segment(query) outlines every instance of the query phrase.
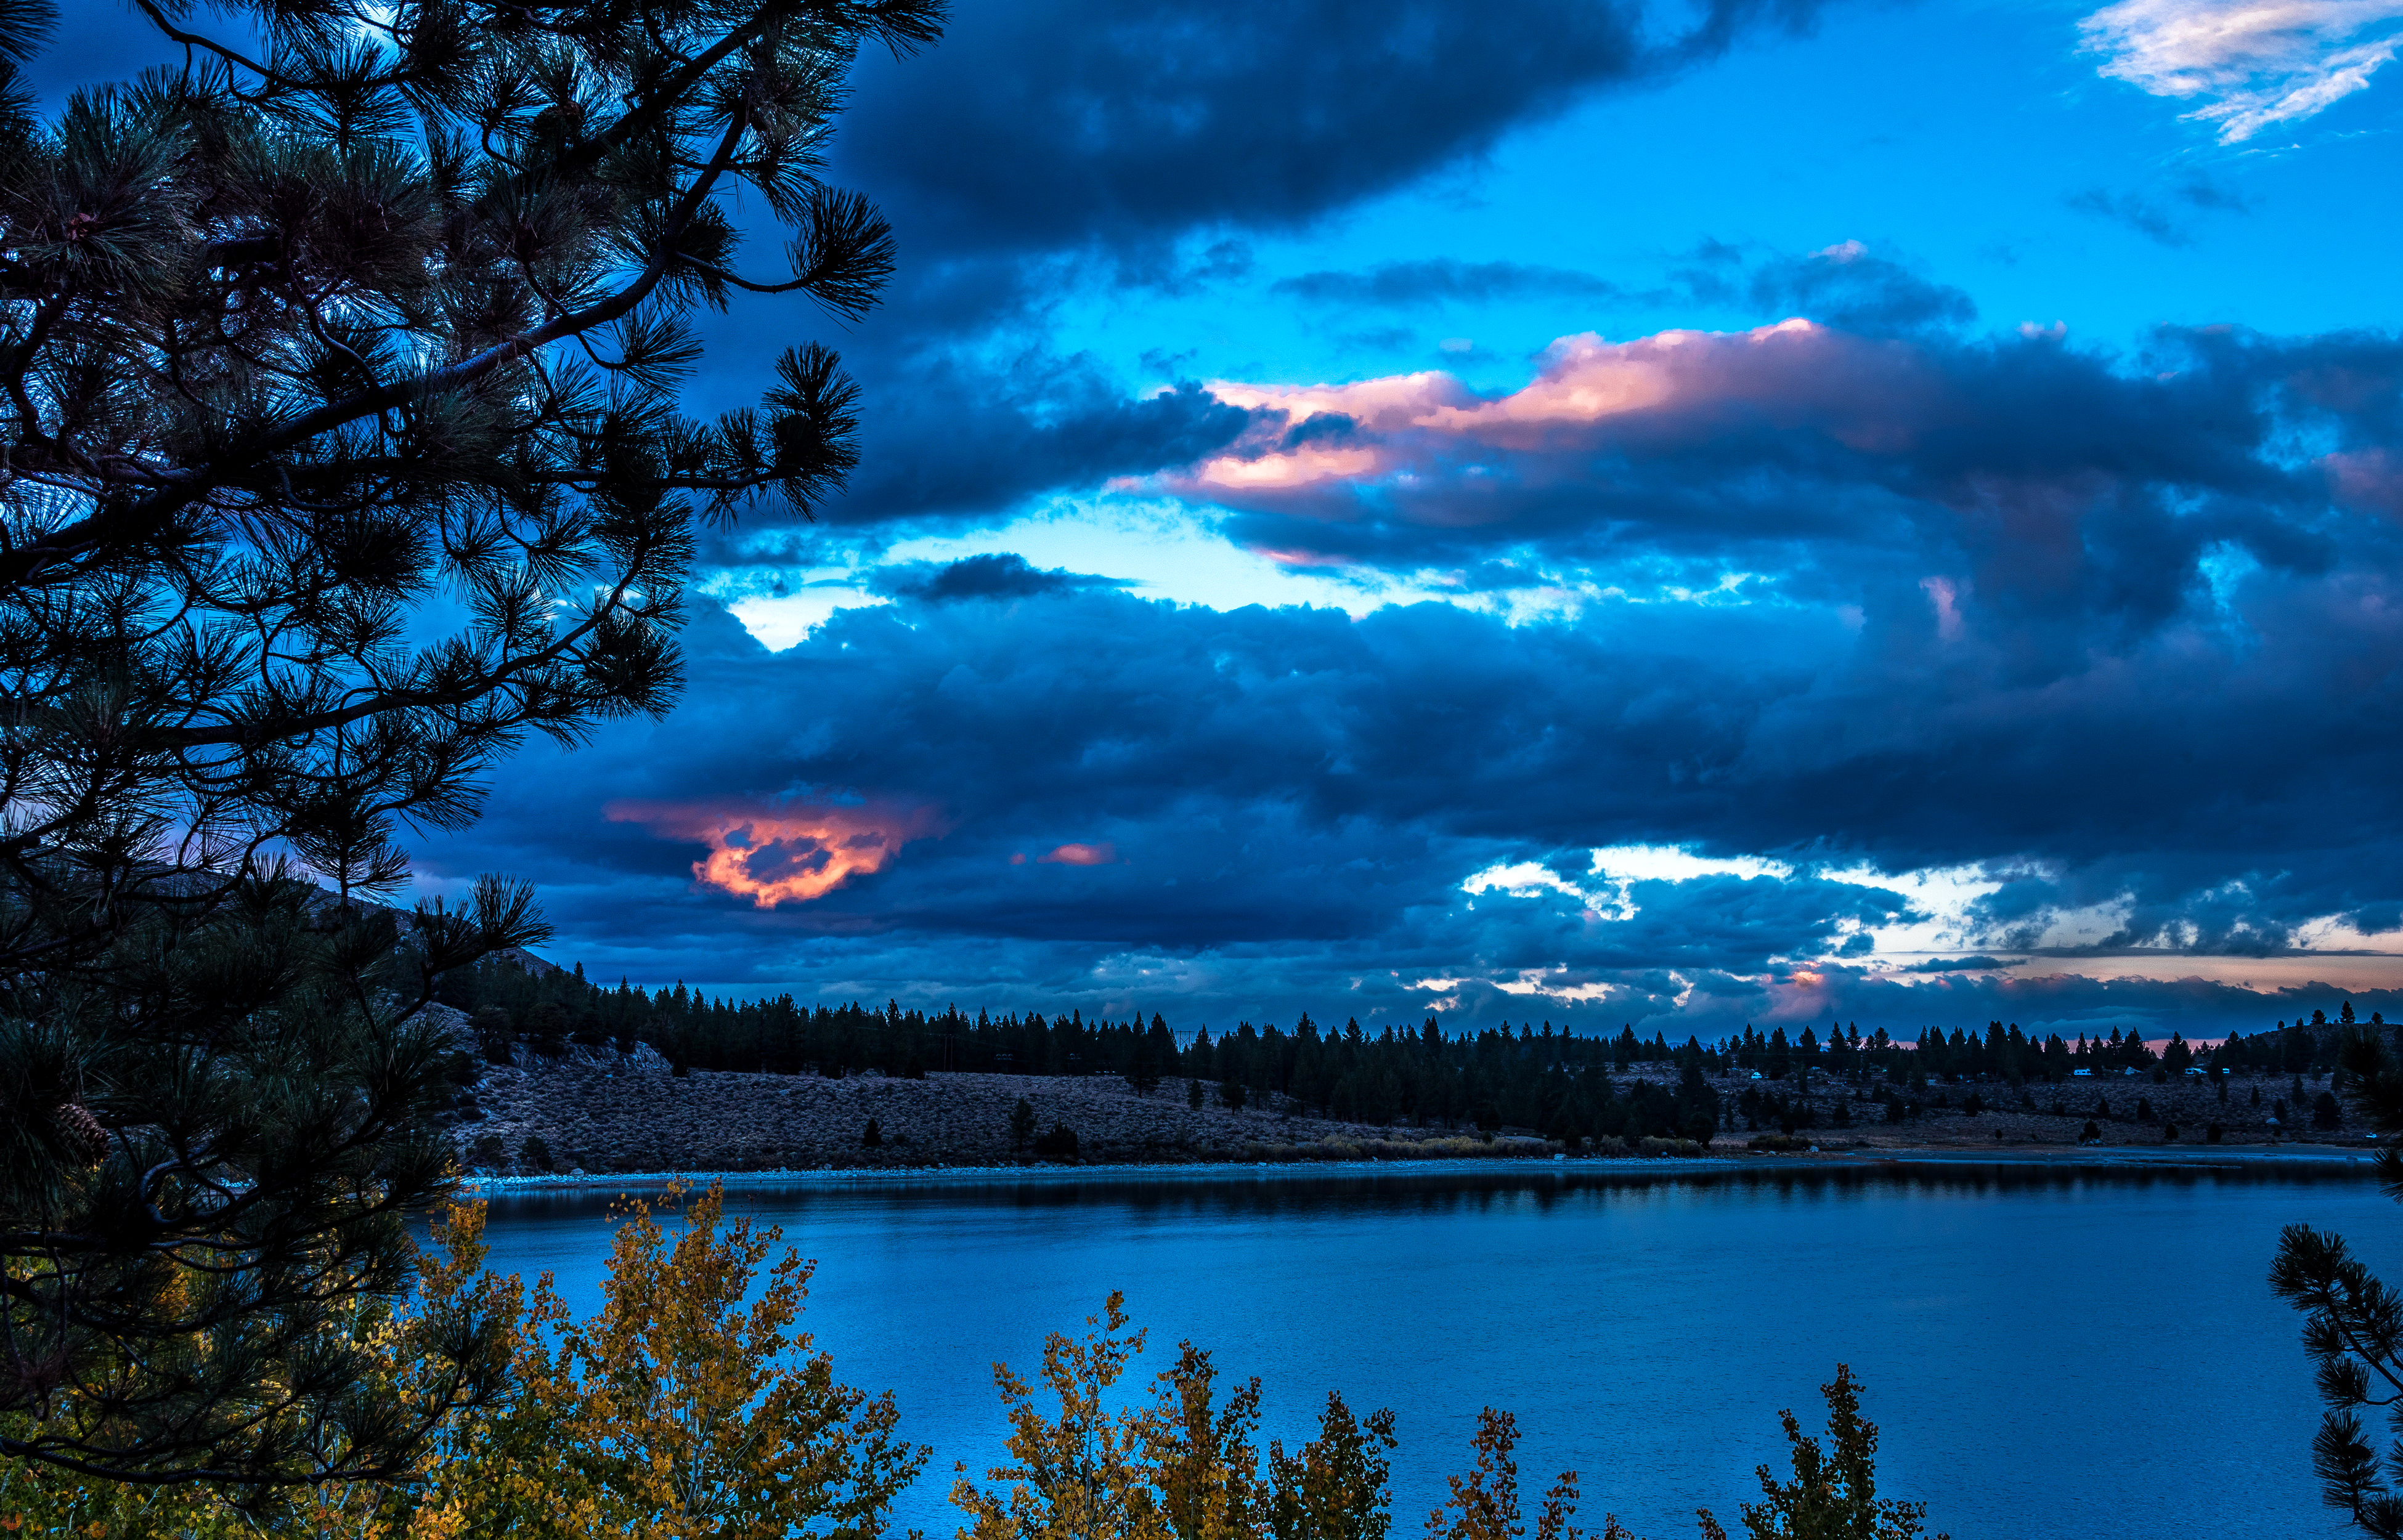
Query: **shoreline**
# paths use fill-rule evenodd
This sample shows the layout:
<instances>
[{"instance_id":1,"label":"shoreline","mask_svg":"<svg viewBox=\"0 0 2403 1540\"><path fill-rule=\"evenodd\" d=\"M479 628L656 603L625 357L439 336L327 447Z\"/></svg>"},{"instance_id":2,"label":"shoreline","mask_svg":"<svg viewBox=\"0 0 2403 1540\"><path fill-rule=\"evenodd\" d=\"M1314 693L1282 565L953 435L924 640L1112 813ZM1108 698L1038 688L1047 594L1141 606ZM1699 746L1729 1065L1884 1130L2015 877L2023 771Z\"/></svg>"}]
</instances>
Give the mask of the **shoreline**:
<instances>
[{"instance_id":1,"label":"shoreline","mask_svg":"<svg viewBox=\"0 0 2403 1540\"><path fill-rule=\"evenodd\" d=\"M2113 1151L2179 1152L2178 1161L2224 1159L2238 1151L2375 1153L2359 1123L2282 1137L2311 1093L2271 1081L2027 1088L1929 1086L1901 1119L1860 1087L1827 1084L1817 1095L1723 1075L1709 1088L1718 1095L1719 1139L1707 1150L1678 1140L1594 1135L1595 1148L1577 1151L1516 1120L1482 1133L1455 1122L1362 1123L1320 1117L1282 1096L1233 1106L1205 1085L1170 1078L1147 1092L1111 1075L1034 1076L993 1072L933 1072L918 1077L786 1075L720 1070L673 1075L663 1060L571 1053L559 1061L493 1067L444 1115L462 1171L488 1179L573 1186L575 1171L660 1183L671 1172L761 1173L781 1181L801 1172L1031 1171L1056 1158L1076 1170L1301 1165L1362 1169L1461 1160L1479 1164L1567 1154L1568 1160L1803 1158L1896 1158L1943 1152L1974 1159L2085 1150L2084 1158L2120 1159ZM1056 1135L1067 1147L1035 1158L1027 1149ZM1636 1073L1658 1098L1668 1083ZM2099 1125L2104 1143L2080 1144Z\"/></svg>"},{"instance_id":2,"label":"shoreline","mask_svg":"<svg viewBox=\"0 0 2403 1540\"><path fill-rule=\"evenodd\" d=\"M602 1190L661 1191L679 1182L695 1188L721 1182L729 1191L795 1187L1026 1183L1059 1185L1090 1180L1196 1181L1247 1175L1260 1180L1308 1176L1518 1174L1668 1175L1776 1169L1830 1171L1920 1166L1989 1169L2188 1170L2191 1171L2289 1170L2373 1179L2375 1154L2328 1146L2162 1148L2087 1146L2066 1150L1900 1147L1785 1153L1751 1152L1689 1157L1604 1157L1521 1156L1418 1159L963 1164L800 1168L786 1170L704 1170L463 1177L462 1195L486 1199Z\"/></svg>"}]
</instances>

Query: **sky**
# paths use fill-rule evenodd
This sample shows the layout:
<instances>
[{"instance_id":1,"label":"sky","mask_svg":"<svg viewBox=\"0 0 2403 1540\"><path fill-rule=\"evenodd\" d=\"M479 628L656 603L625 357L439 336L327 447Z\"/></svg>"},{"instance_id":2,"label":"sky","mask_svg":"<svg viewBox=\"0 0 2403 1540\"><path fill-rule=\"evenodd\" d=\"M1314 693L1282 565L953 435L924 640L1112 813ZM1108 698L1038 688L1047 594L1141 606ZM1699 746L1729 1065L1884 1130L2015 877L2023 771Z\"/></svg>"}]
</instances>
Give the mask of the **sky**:
<instances>
[{"instance_id":1,"label":"sky","mask_svg":"<svg viewBox=\"0 0 2403 1540\"><path fill-rule=\"evenodd\" d=\"M861 472L813 524L761 514L702 542L683 703L663 721L613 725L576 754L531 745L501 768L475 828L415 843L421 894L456 893L487 869L533 878L560 933L549 953L603 979L970 1009L1161 1013L1174 1025L1527 1021L1699 1036L1827 1022L2214 1036L2325 1008L2403 1010L2403 284L2401 0L2120 0L2117 5L1367 0L961 0L938 49L860 62L827 179L871 195L896 228L902 266L879 312L848 328L798 300L760 299L711 323L695 410L754 401L779 349L815 337L839 348L864 388ZM123 73L92 9L71 16L54 75Z\"/></svg>"}]
</instances>

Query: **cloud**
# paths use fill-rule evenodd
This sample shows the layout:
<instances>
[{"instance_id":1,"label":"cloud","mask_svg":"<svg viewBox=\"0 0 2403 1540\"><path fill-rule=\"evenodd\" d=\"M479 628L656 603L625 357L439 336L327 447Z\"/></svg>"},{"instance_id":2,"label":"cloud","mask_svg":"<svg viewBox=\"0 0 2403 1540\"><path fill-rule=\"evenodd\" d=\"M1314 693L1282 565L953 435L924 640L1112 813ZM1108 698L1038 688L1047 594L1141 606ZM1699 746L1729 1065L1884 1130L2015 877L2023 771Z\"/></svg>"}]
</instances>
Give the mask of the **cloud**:
<instances>
[{"instance_id":1,"label":"cloud","mask_svg":"<svg viewBox=\"0 0 2403 1540\"><path fill-rule=\"evenodd\" d=\"M1312 303L1406 308L1436 302L1480 302L1534 296L1607 300L1622 294L1617 284L1577 270L1501 261L1470 263L1446 257L1383 263L1364 271L1316 271L1276 282L1270 290Z\"/></svg>"},{"instance_id":2,"label":"cloud","mask_svg":"<svg viewBox=\"0 0 2403 1540\"><path fill-rule=\"evenodd\" d=\"M1335 569L1422 573L1506 558L1547 571L1567 590L1703 594L1766 583L1798 598L1879 584L1911 593L1924 626L2037 678L2113 631L2140 638L2178 614L2230 559L2311 571L2334 560L2327 504L2332 480L2356 506L2378 501L2378 456L2403 438L2395 404L2403 344L2373 334L2279 341L2219 328L2163 333L2129 359L2076 348L2051 331L1993 338L1871 338L1795 319L1741 332L1669 331L1618 342L1586 333L1553 343L1523 387L1484 395L1440 370L1315 385L1215 381L1211 394L1255 415L1254 427L1224 451L1158 479L1162 490L1233 510L1228 532L1256 549ZM2382 549L2393 532L2383 521L2352 527ZM1297 437L1314 420L1342 432Z\"/></svg>"},{"instance_id":3,"label":"cloud","mask_svg":"<svg viewBox=\"0 0 2403 1540\"><path fill-rule=\"evenodd\" d=\"M771 655L704 604L694 621L695 687L668 724L608 729L589 752L515 766L467 853L427 853L429 876L506 866L539 880L572 942L598 966L764 979L897 978L912 968L976 1000L1106 997L1120 969L1167 996L1408 1011L1442 997L1487 1019L1541 1006L1729 1023L1840 996L1881 1020L1958 1006L2026 1019L2038 1008L1987 995L1907 996L1878 981L1870 933L1915 923L1925 884L1876 875L1971 867L1992 875L1957 913L1963 949L2023 944L2058 916L2093 911L2105 944L2275 951L2324 915L2393 919L2403 817L2385 792L2403 738L2403 604L2387 557L2360 549L2315 572L2268 566L2135 641L2090 616L2071 626L2079 666L2028 683L2000 659L1933 645L1925 595L1865 585L1813 601L1707 611L1604 605L1577 619L1518 626L1440 604L1342 613L1165 605L1105 590L1052 590L1012 602L842 611L797 646ZM846 858L857 835L877 836L844 882L764 910L757 895L799 865ZM728 881L701 883L679 840L741 864ZM2042 1007L2053 1020L2139 998L2133 992ZM825 786L857 787L856 804L807 800ZM1068 849L1118 859L1073 871ZM1991 599L1965 595L1973 636Z\"/></svg>"},{"instance_id":4,"label":"cloud","mask_svg":"<svg viewBox=\"0 0 2403 1540\"><path fill-rule=\"evenodd\" d=\"M611 727L586 754L513 765L473 846L427 851L431 882L502 865L540 881L574 950L600 968L912 994L938 979L973 1003L1243 1011L1650 1020L1700 1030L1843 1008L1895 1027L1958 1011L2025 1021L2233 1022L2271 996L2177 983L2173 951L2282 954L2337 917L2379 931L2403 917L2403 817L2387 793L2403 740L2403 544L2392 468L2403 463L2403 343L2375 333L2276 340L2220 328L2167 333L2129 357L2077 348L2058 335L1966 337L1945 322L1877 335L1803 319L1747 330L1563 339L1519 389L1480 393L1443 371L1313 384L1257 381L1177 388L1149 419L1097 372L1036 373L1074 411L1010 410L1115 447L1056 461L1061 476L1183 452L1162 488L1215 505L1238 540L1463 601L1343 611L1161 604L1007 555L868 573L898 604L837 612L796 645L771 655L708 603L694 606L692 689L667 725ZM1910 972L1928 952L1975 957L2037 945L2162 949L2165 981L2036 982L2089 964ZM1711 261L1746 292L1777 258ZM1803 260L1792 282L1862 261L1867 252ZM1950 927L1887 960L1880 936ZM757 822L863 807L855 824ZM1977 875L1941 904L1933 872ZM612 823L626 802L674 815Z\"/></svg>"},{"instance_id":5,"label":"cloud","mask_svg":"<svg viewBox=\"0 0 2403 1540\"><path fill-rule=\"evenodd\" d=\"M1692 302L1707 305L1748 304L1755 312L1809 318L1846 331L1884 337L1974 320L1976 307L1965 291L1928 280L1894 258L1878 255L1858 240L1848 240L1802 257L1769 255L1744 272L1741 252L1720 243L1707 243L1694 254L1694 263L1675 274Z\"/></svg>"},{"instance_id":6,"label":"cloud","mask_svg":"<svg viewBox=\"0 0 2403 1540\"><path fill-rule=\"evenodd\" d=\"M2403 0L2123 0L2086 17L2079 24L2087 50L2104 56L2098 71L2157 96L2202 103L2184 116L2215 126L2221 143L2242 143L2276 125L2306 118L2368 86L2373 75L2396 57Z\"/></svg>"},{"instance_id":7,"label":"cloud","mask_svg":"<svg viewBox=\"0 0 2403 1540\"><path fill-rule=\"evenodd\" d=\"M1007 600L1083 590L1126 587L1120 580L1058 570L1040 571L1031 566L1021 554L1004 552L975 555L947 563L911 562L888 564L875 570L872 591L935 604L977 600Z\"/></svg>"},{"instance_id":8,"label":"cloud","mask_svg":"<svg viewBox=\"0 0 2403 1540\"><path fill-rule=\"evenodd\" d=\"M1550 0L1479 9L1435 0L1201 3L1197 0L1031 0L957 11L940 49L920 59L861 62L834 169L886 203L916 250L942 255L1146 243L1200 225L1286 228L1483 150L1514 127L1558 113L1594 90L1655 77L1720 51L1743 31L1805 25L1814 6L1714 5L1691 26L1637 5Z\"/></svg>"},{"instance_id":9,"label":"cloud","mask_svg":"<svg viewBox=\"0 0 2403 1540\"><path fill-rule=\"evenodd\" d=\"M2068 195L2063 201L2073 210L2121 224L2154 242L2174 249L2193 246L2196 238L2190 224L2156 199L2134 192L2116 193L2101 187L2089 187ZM2252 205L2237 192L2198 175L2176 185L2168 196L2193 211L2250 213Z\"/></svg>"},{"instance_id":10,"label":"cloud","mask_svg":"<svg viewBox=\"0 0 2403 1540\"><path fill-rule=\"evenodd\" d=\"M942 821L935 809L863 806L781 807L771 812L718 806L617 800L603 810L611 821L639 824L666 838L705 842L710 853L690 870L701 886L751 900L757 909L772 909L784 902L804 903L825 897L855 878L879 872L906 843L941 831Z\"/></svg>"},{"instance_id":11,"label":"cloud","mask_svg":"<svg viewBox=\"0 0 2403 1540\"><path fill-rule=\"evenodd\" d=\"M1063 843L1038 858L1042 863L1085 867L1115 865L1118 858L1114 844L1105 841L1097 844L1078 843Z\"/></svg>"}]
</instances>

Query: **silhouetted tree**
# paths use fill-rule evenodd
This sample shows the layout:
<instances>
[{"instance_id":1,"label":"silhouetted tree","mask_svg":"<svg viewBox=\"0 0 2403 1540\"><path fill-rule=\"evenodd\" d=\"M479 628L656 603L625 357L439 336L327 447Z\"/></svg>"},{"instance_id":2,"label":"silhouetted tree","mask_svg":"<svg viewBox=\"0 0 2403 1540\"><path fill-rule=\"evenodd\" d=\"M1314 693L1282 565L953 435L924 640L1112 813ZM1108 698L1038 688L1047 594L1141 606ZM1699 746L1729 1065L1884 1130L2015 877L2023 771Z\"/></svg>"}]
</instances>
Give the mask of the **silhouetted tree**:
<instances>
[{"instance_id":1,"label":"silhouetted tree","mask_svg":"<svg viewBox=\"0 0 2403 1540\"><path fill-rule=\"evenodd\" d=\"M0 1453L106 1476L261 1488L390 1475L451 1397L481 1394L478 1333L456 1336L457 1374L402 1403L362 1379L362 1346L319 1329L332 1310L407 1285L409 1218L448 1189L441 1032L420 1013L437 977L545 936L522 892L489 882L466 908L397 916L364 903L408 881L398 831L470 823L484 771L532 730L572 744L603 719L666 710L679 688L674 632L696 515L720 520L761 496L806 512L852 469L854 391L825 349L787 349L759 407L700 423L676 410L677 383L699 356L686 317L741 290L801 293L845 321L865 312L892 264L892 242L873 208L814 176L858 47L916 48L936 35L933 0L720 0L630 7L587 0L252 0L134 7L182 55L136 84L79 92L45 123L21 76L49 15L41 0L0 0ZM733 197L755 224L792 237L772 279L739 272Z\"/></svg>"},{"instance_id":2,"label":"silhouetted tree","mask_svg":"<svg viewBox=\"0 0 2403 1540\"><path fill-rule=\"evenodd\" d=\"M2403 1540L2403 1498L2393 1490L2403 1478L2403 1297L2398 1297L2350 1253L2342 1237L2299 1224L2285 1228L2270 1278L2274 1290L2307 1316L2302 1342L2318 1368L2317 1386L2327 1410L2313 1447L2313 1462L2327 1502L2380 1540ZM2337 1046L2338 1081L2354 1098L2356 1109L2387 1138L2403 1132L2403 1068L2381 1031L2342 1030ZM2377 1156L2377 1171L2386 1194L2403 1200L2403 1153L2388 1143ZM2364 1411L2385 1410L2397 1438L2382 1456L2363 1427Z\"/></svg>"}]
</instances>

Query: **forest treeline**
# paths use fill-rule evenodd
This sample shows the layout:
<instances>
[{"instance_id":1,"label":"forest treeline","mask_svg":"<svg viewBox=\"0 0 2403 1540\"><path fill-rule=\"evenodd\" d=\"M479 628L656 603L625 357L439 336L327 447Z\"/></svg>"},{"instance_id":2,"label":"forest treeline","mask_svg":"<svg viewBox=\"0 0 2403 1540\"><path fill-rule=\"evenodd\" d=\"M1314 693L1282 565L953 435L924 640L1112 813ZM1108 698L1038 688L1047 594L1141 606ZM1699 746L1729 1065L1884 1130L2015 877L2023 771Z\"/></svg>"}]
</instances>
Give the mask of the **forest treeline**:
<instances>
[{"instance_id":1,"label":"forest treeline","mask_svg":"<svg viewBox=\"0 0 2403 1540\"><path fill-rule=\"evenodd\" d=\"M1910 1041L1853 1023L1743 1033L1716 1042L1673 1045L1660 1034L1582 1034L1543 1023L1449 1033L1436 1015L1413 1029L1323 1026L1305 1014L1289 1028L1246 1022L1214 1036L1205 1027L1183 1043L1160 1013L1117 1021L1065 1015L926 1012L898 1006L799 1005L789 993L755 1001L706 996L681 984L658 990L593 984L581 970L530 968L498 956L439 979L438 999L470 1015L487 1059L507 1063L521 1048L556 1058L574 1046L655 1048L679 1075L696 1069L840 1076L864 1070L911 1079L934 1071L1119 1075L1146 1094L1173 1076L1229 1105L1284 1105L1353 1122L1536 1129L1554 1138L1676 1136L1704 1139L1724 1124L1712 1076L1754 1072L1808 1092L1813 1075L1922 1084L1985 1078L2016 1086L2131 1072L2302 1073L2332 1066L2349 1032L2387 1030L2380 1014L2357 1023L2349 1001L2332 1021L2324 1013L2198 1050L2174 1034L2158 1053L2133 1033L2066 1039L1993 1020L1983 1033L1925 1029Z\"/></svg>"}]
</instances>

